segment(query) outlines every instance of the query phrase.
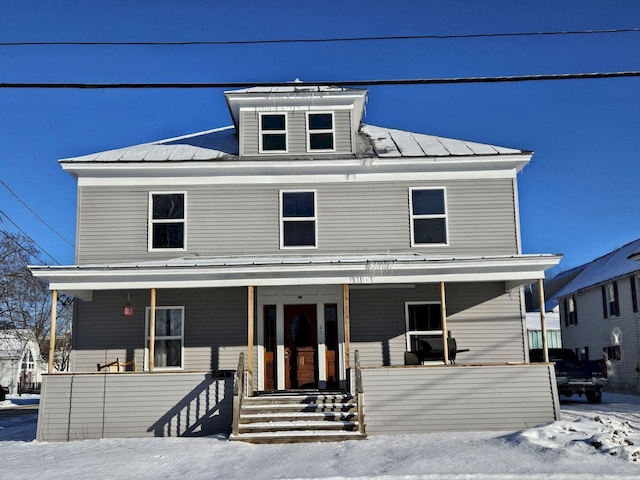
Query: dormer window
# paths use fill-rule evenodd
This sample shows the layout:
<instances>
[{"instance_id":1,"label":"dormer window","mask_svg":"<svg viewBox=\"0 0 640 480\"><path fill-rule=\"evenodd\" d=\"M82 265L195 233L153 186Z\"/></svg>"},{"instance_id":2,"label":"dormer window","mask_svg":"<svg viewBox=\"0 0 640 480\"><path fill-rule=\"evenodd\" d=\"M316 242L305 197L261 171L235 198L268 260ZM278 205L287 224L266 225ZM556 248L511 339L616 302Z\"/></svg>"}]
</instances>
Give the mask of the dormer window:
<instances>
[{"instance_id":1,"label":"dormer window","mask_svg":"<svg viewBox=\"0 0 640 480\"><path fill-rule=\"evenodd\" d=\"M287 152L287 121L286 114L273 114L262 113L260 116L260 153L267 152L273 153L282 152Z\"/></svg>"},{"instance_id":2,"label":"dormer window","mask_svg":"<svg viewBox=\"0 0 640 480\"><path fill-rule=\"evenodd\" d=\"M334 151L334 117L333 113L307 113L307 147L308 151Z\"/></svg>"}]
</instances>

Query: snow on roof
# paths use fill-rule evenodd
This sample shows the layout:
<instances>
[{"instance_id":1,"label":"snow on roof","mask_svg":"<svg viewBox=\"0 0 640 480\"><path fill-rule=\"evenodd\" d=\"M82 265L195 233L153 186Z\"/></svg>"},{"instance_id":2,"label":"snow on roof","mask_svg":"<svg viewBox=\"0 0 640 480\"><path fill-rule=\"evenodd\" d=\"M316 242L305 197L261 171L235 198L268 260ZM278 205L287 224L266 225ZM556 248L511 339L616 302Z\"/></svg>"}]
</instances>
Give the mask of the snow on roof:
<instances>
[{"instance_id":1,"label":"snow on roof","mask_svg":"<svg viewBox=\"0 0 640 480\"><path fill-rule=\"evenodd\" d=\"M631 274L640 271L640 262L628 258L640 250L640 239L638 239L616 250L596 259L585 265L581 273L556 293L554 297L559 298L568 294L615 279L622 276Z\"/></svg>"},{"instance_id":2,"label":"snow on roof","mask_svg":"<svg viewBox=\"0 0 640 480\"><path fill-rule=\"evenodd\" d=\"M183 136L76 157L62 159L61 162L167 162L221 160L240 160L238 141L234 127L229 126ZM363 125L361 132L366 142L372 146L375 157L454 157L493 156L531 153L526 151L473 142L368 125ZM371 157L371 149L366 149L355 156Z\"/></svg>"},{"instance_id":3,"label":"snow on roof","mask_svg":"<svg viewBox=\"0 0 640 480\"><path fill-rule=\"evenodd\" d=\"M260 86L234 90L223 92L226 94L236 94L241 93L253 94L292 93L319 92L337 92L360 91L364 91L364 90L328 85L307 85L301 82L295 83L290 86Z\"/></svg>"}]
</instances>

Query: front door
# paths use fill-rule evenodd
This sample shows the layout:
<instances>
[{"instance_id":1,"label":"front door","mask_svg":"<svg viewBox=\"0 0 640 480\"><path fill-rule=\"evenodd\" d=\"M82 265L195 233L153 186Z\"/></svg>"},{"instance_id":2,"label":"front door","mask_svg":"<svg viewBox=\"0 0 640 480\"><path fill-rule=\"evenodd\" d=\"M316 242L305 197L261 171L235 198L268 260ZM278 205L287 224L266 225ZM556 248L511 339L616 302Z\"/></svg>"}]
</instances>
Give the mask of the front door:
<instances>
[{"instance_id":1,"label":"front door","mask_svg":"<svg viewBox=\"0 0 640 480\"><path fill-rule=\"evenodd\" d=\"M318 388L317 357L318 346L317 337L317 308L315 304L307 305L284 305L284 351L285 389L312 388Z\"/></svg>"}]
</instances>

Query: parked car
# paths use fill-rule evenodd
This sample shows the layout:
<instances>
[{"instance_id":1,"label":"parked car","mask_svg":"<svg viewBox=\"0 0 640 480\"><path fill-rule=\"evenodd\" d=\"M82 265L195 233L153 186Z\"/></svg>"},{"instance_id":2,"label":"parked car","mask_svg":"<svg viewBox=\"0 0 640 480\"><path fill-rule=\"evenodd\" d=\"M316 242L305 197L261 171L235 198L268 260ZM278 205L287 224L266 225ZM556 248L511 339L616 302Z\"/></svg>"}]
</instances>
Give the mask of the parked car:
<instances>
[{"instance_id":1,"label":"parked car","mask_svg":"<svg viewBox=\"0 0 640 480\"><path fill-rule=\"evenodd\" d=\"M0 386L0 401L4 401L6 398L6 396L9 392L8 387Z\"/></svg>"},{"instance_id":2,"label":"parked car","mask_svg":"<svg viewBox=\"0 0 640 480\"><path fill-rule=\"evenodd\" d=\"M559 394L570 397L574 394L580 395L585 394L589 403L601 403L602 395L602 387L606 386L608 376L606 362L603 360L579 360L573 350L569 349L563 349L551 348L549 351L549 361L555 362L556 380ZM530 362L543 362L543 356L542 349L534 349L530 351Z\"/></svg>"}]
</instances>

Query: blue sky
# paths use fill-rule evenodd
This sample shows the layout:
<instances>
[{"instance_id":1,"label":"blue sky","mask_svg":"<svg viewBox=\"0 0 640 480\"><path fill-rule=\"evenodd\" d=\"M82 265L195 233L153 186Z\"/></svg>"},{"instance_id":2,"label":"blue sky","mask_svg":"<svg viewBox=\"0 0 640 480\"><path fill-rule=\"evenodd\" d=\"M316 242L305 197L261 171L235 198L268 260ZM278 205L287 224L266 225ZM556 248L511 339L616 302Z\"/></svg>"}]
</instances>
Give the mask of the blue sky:
<instances>
[{"instance_id":1,"label":"blue sky","mask_svg":"<svg viewBox=\"0 0 640 480\"><path fill-rule=\"evenodd\" d=\"M640 78L598 80L418 86L371 87L365 123L535 151L532 161L519 175L519 195L524 253L564 253L563 269L582 264L640 237L640 119ZM640 70L640 32L594 35L354 42L350 43L208 46L7 46L0 50L0 82L222 82L317 81L459 77ZM464 1L458 0L337 2L275 1L271 2L161 1L0 1L0 42L31 41L165 41L343 37L397 35L431 35L628 28L640 27L640 3L630 1ZM231 124L221 90L14 90L0 89L0 179L26 204L71 244L75 243L75 181L57 165L58 159L176 136ZM73 248L34 216L19 200L0 184L0 209L62 264L73 264ZM2 228L16 231L4 216Z\"/></svg>"}]
</instances>

